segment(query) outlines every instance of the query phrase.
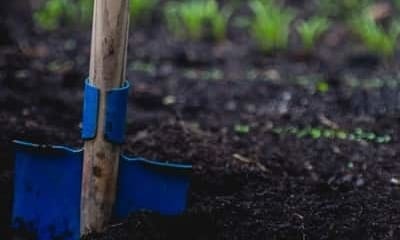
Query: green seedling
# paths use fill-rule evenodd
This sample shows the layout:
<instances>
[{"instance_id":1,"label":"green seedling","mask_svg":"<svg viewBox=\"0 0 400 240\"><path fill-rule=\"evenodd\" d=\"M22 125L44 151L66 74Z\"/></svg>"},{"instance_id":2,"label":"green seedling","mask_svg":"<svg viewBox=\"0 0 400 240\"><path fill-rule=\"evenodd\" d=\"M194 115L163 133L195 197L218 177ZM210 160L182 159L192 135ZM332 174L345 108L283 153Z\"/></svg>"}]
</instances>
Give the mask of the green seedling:
<instances>
[{"instance_id":1,"label":"green seedling","mask_svg":"<svg viewBox=\"0 0 400 240\"><path fill-rule=\"evenodd\" d=\"M222 79L224 73L220 69L214 68L207 71L204 71L204 72L201 77L202 79L207 80L212 80L217 81Z\"/></svg>"},{"instance_id":2,"label":"green seedling","mask_svg":"<svg viewBox=\"0 0 400 240\"><path fill-rule=\"evenodd\" d=\"M385 135L379 136L375 133L371 132L367 132L363 130L360 128L356 128L352 134L350 134L348 139L350 140L361 141L366 141L380 143L388 143L391 141L391 137L389 135Z\"/></svg>"},{"instance_id":3,"label":"green seedling","mask_svg":"<svg viewBox=\"0 0 400 240\"><path fill-rule=\"evenodd\" d=\"M389 143L391 141L391 137L387 135L383 135L385 136L380 136L376 138L376 142L379 143Z\"/></svg>"},{"instance_id":4,"label":"green seedling","mask_svg":"<svg viewBox=\"0 0 400 240\"><path fill-rule=\"evenodd\" d=\"M294 13L290 9L286 9L276 3L272 0L261 1L259 0L255 0L250 3L250 7L254 15L254 16L251 22L251 34L253 38L257 43L262 51L265 53L269 53L273 52L277 50L285 50L288 46L288 42L290 30L290 25L294 17Z\"/></svg>"},{"instance_id":5,"label":"green seedling","mask_svg":"<svg viewBox=\"0 0 400 240\"><path fill-rule=\"evenodd\" d=\"M313 139L319 139L322 135L321 129L317 128L312 128L309 133Z\"/></svg>"},{"instance_id":6,"label":"green seedling","mask_svg":"<svg viewBox=\"0 0 400 240\"><path fill-rule=\"evenodd\" d=\"M347 167L351 169L354 168L354 164L351 162L350 161L347 165Z\"/></svg>"},{"instance_id":7,"label":"green seedling","mask_svg":"<svg viewBox=\"0 0 400 240\"><path fill-rule=\"evenodd\" d=\"M64 13L64 10L66 6L64 1L62 0L48 0L41 9L35 12L33 16L35 22L42 28L48 30L53 30L59 27L60 23L60 19Z\"/></svg>"},{"instance_id":8,"label":"green seedling","mask_svg":"<svg viewBox=\"0 0 400 240\"><path fill-rule=\"evenodd\" d=\"M180 6L179 3L175 2L169 2L165 5L164 12L164 16L166 20L167 26L169 30L169 31L173 32L176 36L180 37L184 37L185 32L181 25L181 17L177 15L180 10Z\"/></svg>"},{"instance_id":9,"label":"green seedling","mask_svg":"<svg viewBox=\"0 0 400 240\"><path fill-rule=\"evenodd\" d=\"M335 17L340 18L345 20L349 19L353 16L360 14L364 9L364 8L369 5L374 1L372 0L319 0L318 3L318 12L323 16Z\"/></svg>"},{"instance_id":10,"label":"green seedling","mask_svg":"<svg viewBox=\"0 0 400 240\"><path fill-rule=\"evenodd\" d=\"M391 141L391 136L387 135L378 136L376 133L363 131L361 128L357 128L352 132L347 132L343 130L338 129L334 129L313 127L306 127L301 129L291 126L285 128L279 127L272 129L272 132L279 135L285 135L287 134L296 136L298 138L310 137L314 139L318 139L322 138L331 139L345 140L354 141L363 141L379 143L379 144L388 143Z\"/></svg>"},{"instance_id":11,"label":"green seedling","mask_svg":"<svg viewBox=\"0 0 400 240\"><path fill-rule=\"evenodd\" d=\"M92 20L93 13L93 9L94 3L93 5L94 0L78 0L76 6L77 9L75 10L79 16L78 24L80 24L89 25ZM71 15L71 18L74 17L74 13L72 17Z\"/></svg>"},{"instance_id":12,"label":"green seedling","mask_svg":"<svg viewBox=\"0 0 400 240\"><path fill-rule=\"evenodd\" d=\"M44 3L42 8L37 11L33 14L34 21L42 28L46 30L54 30L58 28L63 24L77 24L88 25L91 20L93 8L93 0L80 0L73 2L66 0L49 0Z\"/></svg>"},{"instance_id":13,"label":"green seedling","mask_svg":"<svg viewBox=\"0 0 400 240\"><path fill-rule=\"evenodd\" d=\"M250 131L250 126L248 125L241 124L237 124L234 126L234 130L236 133L243 134L248 134Z\"/></svg>"},{"instance_id":14,"label":"green seedling","mask_svg":"<svg viewBox=\"0 0 400 240\"><path fill-rule=\"evenodd\" d=\"M309 127L302 129L298 129L296 136L296 137L301 138L303 138L310 135L311 128Z\"/></svg>"},{"instance_id":15,"label":"green seedling","mask_svg":"<svg viewBox=\"0 0 400 240\"><path fill-rule=\"evenodd\" d=\"M304 21L299 25L297 26L297 30L299 34L303 47L307 52L309 52L315 47L316 43L320 38L328 29L330 27L330 23L328 19L323 17L314 17L306 21Z\"/></svg>"},{"instance_id":16,"label":"green seedling","mask_svg":"<svg viewBox=\"0 0 400 240\"><path fill-rule=\"evenodd\" d=\"M400 34L400 20L394 20L390 25L387 30L382 26L377 23L370 15L365 13L360 15L356 17L351 21L351 25L353 30L360 38L363 43L370 52L384 57L391 57L394 55L397 45L398 38Z\"/></svg>"},{"instance_id":17,"label":"green seedling","mask_svg":"<svg viewBox=\"0 0 400 240\"><path fill-rule=\"evenodd\" d=\"M152 12L153 12L159 1L157 0L130 0L130 9L131 23L136 24L143 21L148 21L150 17Z\"/></svg>"},{"instance_id":18,"label":"green seedling","mask_svg":"<svg viewBox=\"0 0 400 240\"><path fill-rule=\"evenodd\" d=\"M284 129L279 127L275 127L277 128L273 128L272 131L274 133L279 135L284 133Z\"/></svg>"},{"instance_id":19,"label":"green seedling","mask_svg":"<svg viewBox=\"0 0 400 240\"><path fill-rule=\"evenodd\" d=\"M394 5L399 11L400 9L400 0L393 0Z\"/></svg>"},{"instance_id":20,"label":"green seedling","mask_svg":"<svg viewBox=\"0 0 400 240\"><path fill-rule=\"evenodd\" d=\"M345 77L345 83L349 88L356 89L379 89L385 87L392 89L396 89L398 88L400 84L400 80L398 77L390 75L386 76L373 77L364 79L360 79L354 76L350 75Z\"/></svg>"},{"instance_id":21,"label":"green seedling","mask_svg":"<svg viewBox=\"0 0 400 240\"><path fill-rule=\"evenodd\" d=\"M329 83L328 83L324 81L321 81L317 83L316 86L316 90L321 93L325 93L329 91Z\"/></svg>"},{"instance_id":22,"label":"green seedling","mask_svg":"<svg viewBox=\"0 0 400 240\"><path fill-rule=\"evenodd\" d=\"M346 132L339 130L336 132L336 137L341 140L344 140L348 138L348 134Z\"/></svg>"},{"instance_id":23,"label":"green seedling","mask_svg":"<svg viewBox=\"0 0 400 240\"><path fill-rule=\"evenodd\" d=\"M367 133L365 136L365 138L371 141L375 140L376 136L374 133Z\"/></svg>"},{"instance_id":24,"label":"green seedling","mask_svg":"<svg viewBox=\"0 0 400 240\"><path fill-rule=\"evenodd\" d=\"M379 143L384 143L385 141L384 137L378 137L376 141Z\"/></svg>"},{"instance_id":25,"label":"green seedling","mask_svg":"<svg viewBox=\"0 0 400 240\"><path fill-rule=\"evenodd\" d=\"M156 67L153 63L149 63L141 61L135 61L129 65L129 69L132 70L137 71L144 72L150 75L155 75L156 71Z\"/></svg>"},{"instance_id":26,"label":"green seedling","mask_svg":"<svg viewBox=\"0 0 400 240\"><path fill-rule=\"evenodd\" d=\"M222 70L217 68L213 68L202 70L198 69L186 68L188 69L184 69L183 74L184 77L190 79L195 79L211 81L217 81L223 79L223 76L224 74Z\"/></svg>"},{"instance_id":27,"label":"green seedling","mask_svg":"<svg viewBox=\"0 0 400 240\"><path fill-rule=\"evenodd\" d=\"M356 128L354 132L355 135L358 136L362 136L364 133L362 129L360 128Z\"/></svg>"},{"instance_id":28,"label":"green seedling","mask_svg":"<svg viewBox=\"0 0 400 240\"><path fill-rule=\"evenodd\" d=\"M171 95L167 95L169 96L164 97L162 101L163 104L167 106L168 106L172 105L176 103L176 97Z\"/></svg>"},{"instance_id":29,"label":"green seedling","mask_svg":"<svg viewBox=\"0 0 400 240\"><path fill-rule=\"evenodd\" d=\"M226 36L227 27L232 11L230 8L226 8L220 9L216 0L200 0L196 1L192 0L187 2L169 2L165 8L165 16L169 30L179 37L185 37L194 40L199 40L209 35L216 40L223 40Z\"/></svg>"},{"instance_id":30,"label":"green seedling","mask_svg":"<svg viewBox=\"0 0 400 240\"><path fill-rule=\"evenodd\" d=\"M324 129L323 132L322 136L325 138L334 138L335 136L335 131L330 129Z\"/></svg>"},{"instance_id":31,"label":"green seedling","mask_svg":"<svg viewBox=\"0 0 400 240\"><path fill-rule=\"evenodd\" d=\"M46 30L53 30L59 28L62 24L89 25L91 21L93 12L93 4L94 0L78 0L74 1L64 0L47 0L41 9L34 13L34 20L40 27ZM143 21L149 18L151 13L154 9L159 0L130 0L130 13L133 24L135 24L140 21Z\"/></svg>"}]
</instances>

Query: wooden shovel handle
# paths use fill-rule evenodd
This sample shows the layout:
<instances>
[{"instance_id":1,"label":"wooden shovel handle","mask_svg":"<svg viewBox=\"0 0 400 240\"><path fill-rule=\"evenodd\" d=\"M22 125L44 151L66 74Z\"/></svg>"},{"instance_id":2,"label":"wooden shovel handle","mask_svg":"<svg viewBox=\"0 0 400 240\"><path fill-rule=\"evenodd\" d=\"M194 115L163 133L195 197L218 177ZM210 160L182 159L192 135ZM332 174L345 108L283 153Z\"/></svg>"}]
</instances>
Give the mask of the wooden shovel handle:
<instances>
[{"instance_id":1,"label":"wooden shovel handle","mask_svg":"<svg viewBox=\"0 0 400 240\"><path fill-rule=\"evenodd\" d=\"M106 91L116 87L120 87L125 79L126 72L127 44L129 21L129 0L95 0L94 6L92 38L90 66L90 82L101 90L99 105L98 124L96 138L85 142L81 202L81 234L83 235L93 231L98 232L102 231L111 217L113 205L115 201L117 176L120 151L120 146L109 142L104 139L104 129L106 98Z\"/></svg>"}]
</instances>

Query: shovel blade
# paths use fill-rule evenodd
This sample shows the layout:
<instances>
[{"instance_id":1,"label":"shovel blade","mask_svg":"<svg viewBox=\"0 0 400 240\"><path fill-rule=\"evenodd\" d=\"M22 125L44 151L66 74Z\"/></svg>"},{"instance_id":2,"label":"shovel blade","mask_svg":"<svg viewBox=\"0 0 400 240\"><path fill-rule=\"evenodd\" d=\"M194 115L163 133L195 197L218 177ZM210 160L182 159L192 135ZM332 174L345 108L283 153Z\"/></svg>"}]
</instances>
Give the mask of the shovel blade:
<instances>
[{"instance_id":1,"label":"shovel blade","mask_svg":"<svg viewBox=\"0 0 400 240\"><path fill-rule=\"evenodd\" d=\"M80 238L80 203L83 157L83 151L57 146L50 146L46 147L29 143L16 141L17 145L15 156L14 196L13 211L13 226L16 230L33 235L28 239L47 240L76 240ZM165 215L179 215L185 210L190 179L191 165L162 163L141 158L132 158L121 156L120 161L116 201L113 214L116 219L126 217L131 213L141 210L156 212Z\"/></svg>"},{"instance_id":2,"label":"shovel blade","mask_svg":"<svg viewBox=\"0 0 400 240\"><path fill-rule=\"evenodd\" d=\"M60 149L56 152L50 148L43 148L33 144L30 148L19 148L16 152L15 164L16 168L14 180L14 189L13 222L14 228L26 233L33 234L32 238L40 240L55 239L75 240L79 239L80 217L80 198L82 166L82 152L64 149Z\"/></svg>"},{"instance_id":3,"label":"shovel blade","mask_svg":"<svg viewBox=\"0 0 400 240\"><path fill-rule=\"evenodd\" d=\"M121 218L127 217L130 213L142 210L148 210L166 215L178 215L184 212L186 206L188 187L189 189L191 165L179 164L173 164L151 161L141 158L132 158L121 156L120 160L116 202L114 209L114 217Z\"/></svg>"}]
</instances>

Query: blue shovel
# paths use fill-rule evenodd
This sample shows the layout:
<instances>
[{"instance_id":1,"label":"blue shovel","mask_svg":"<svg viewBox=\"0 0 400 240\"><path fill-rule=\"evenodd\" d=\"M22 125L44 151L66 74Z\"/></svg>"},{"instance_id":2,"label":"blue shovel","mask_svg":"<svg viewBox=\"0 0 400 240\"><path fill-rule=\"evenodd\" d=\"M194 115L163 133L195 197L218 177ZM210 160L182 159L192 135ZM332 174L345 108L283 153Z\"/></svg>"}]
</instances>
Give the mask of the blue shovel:
<instances>
[{"instance_id":1,"label":"blue shovel","mask_svg":"<svg viewBox=\"0 0 400 240\"><path fill-rule=\"evenodd\" d=\"M12 222L13 228L22 232L28 232L37 240L77 240L84 234L103 231L111 218L124 218L134 211L147 210L166 215L178 215L185 211L192 165L145 159L141 157L128 157L120 154L120 147L124 140L124 136L128 96L130 85L125 79L125 75L129 14L128 0L95 0L90 71L89 78L85 81L82 136L85 141L84 149L74 149L64 146L44 145L21 141L15 141L15 162L14 195Z\"/></svg>"}]
</instances>

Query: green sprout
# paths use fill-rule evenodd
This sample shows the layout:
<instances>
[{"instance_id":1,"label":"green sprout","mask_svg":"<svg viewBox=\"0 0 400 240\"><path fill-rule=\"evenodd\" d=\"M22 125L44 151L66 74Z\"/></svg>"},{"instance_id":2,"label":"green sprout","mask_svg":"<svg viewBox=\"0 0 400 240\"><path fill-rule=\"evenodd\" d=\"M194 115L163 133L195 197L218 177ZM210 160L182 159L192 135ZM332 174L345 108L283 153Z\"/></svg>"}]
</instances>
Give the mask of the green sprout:
<instances>
[{"instance_id":1,"label":"green sprout","mask_svg":"<svg viewBox=\"0 0 400 240\"><path fill-rule=\"evenodd\" d=\"M367 133L364 137L368 140L372 141L375 140L376 136L375 133Z\"/></svg>"},{"instance_id":2,"label":"green sprout","mask_svg":"<svg viewBox=\"0 0 400 240\"><path fill-rule=\"evenodd\" d=\"M320 81L316 83L316 90L321 93L325 93L329 91L329 83L328 83L324 81Z\"/></svg>"},{"instance_id":3,"label":"green sprout","mask_svg":"<svg viewBox=\"0 0 400 240\"><path fill-rule=\"evenodd\" d=\"M364 132L361 128L356 128L354 132L354 134L358 136L362 136Z\"/></svg>"},{"instance_id":4,"label":"green sprout","mask_svg":"<svg viewBox=\"0 0 400 240\"><path fill-rule=\"evenodd\" d=\"M274 133L279 135L285 132L283 131L286 130L280 127L275 127L277 128L273 128L272 131Z\"/></svg>"},{"instance_id":5,"label":"green sprout","mask_svg":"<svg viewBox=\"0 0 400 240\"><path fill-rule=\"evenodd\" d=\"M149 63L137 60L138 61L135 61L130 64L129 65L129 69L132 70L137 71L144 72L150 75L155 75L157 70L155 64L149 62Z\"/></svg>"},{"instance_id":6,"label":"green sprout","mask_svg":"<svg viewBox=\"0 0 400 240\"><path fill-rule=\"evenodd\" d=\"M79 22L78 23L86 25L89 25L92 20L94 3L94 0L79 0L76 5L76 10L77 14L73 14L71 17L71 18L77 15L79 16L78 19Z\"/></svg>"},{"instance_id":7,"label":"green sprout","mask_svg":"<svg viewBox=\"0 0 400 240\"><path fill-rule=\"evenodd\" d=\"M93 8L93 0L80 0L73 2L66 0L49 0L44 3L43 7L34 13L33 16L34 21L36 22L38 26L46 30L54 30L58 28L63 24L79 24L88 25L91 20Z\"/></svg>"},{"instance_id":8,"label":"green sprout","mask_svg":"<svg viewBox=\"0 0 400 240\"><path fill-rule=\"evenodd\" d=\"M310 52L314 47L316 43L322 35L323 33L327 31L330 26L330 23L327 18L319 17L314 17L306 21L303 21L297 28L303 47L307 52Z\"/></svg>"},{"instance_id":9,"label":"green sprout","mask_svg":"<svg viewBox=\"0 0 400 240\"><path fill-rule=\"evenodd\" d=\"M312 128L308 127L303 129L298 129L297 134L296 132L296 137L301 138L303 138L310 135L311 129Z\"/></svg>"},{"instance_id":10,"label":"green sprout","mask_svg":"<svg viewBox=\"0 0 400 240\"><path fill-rule=\"evenodd\" d=\"M53 30L59 27L60 23L60 19L63 14L64 14L64 10L66 6L65 1L61 0L48 0L41 9L34 13L33 17L35 22L42 28L48 30Z\"/></svg>"},{"instance_id":11,"label":"green sprout","mask_svg":"<svg viewBox=\"0 0 400 240\"><path fill-rule=\"evenodd\" d=\"M392 21L387 31L383 26L380 26L372 17L367 14L362 14L351 21L352 28L355 33L359 36L361 40L368 50L375 54L380 55L384 57L391 57L394 55L397 45L398 38L400 34L400 20L396 20Z\"/></svg>"},{"instance_id":12,"label":"green sprout","mask_svg":"<svg viewBox=\"0 0 400 240\"><path fill-rule=\"evenodd\" d=\"M324 129L323 132L322 136L325 138L334 138L335 136L335 131L331 129Z\"/></svg>"},{"instance_id":13,"label":"green sprout","mask_svg":"<svg viewBox=\"0 0 400 240\"><path fill-rule=\"evenodd\" d=\"M348 138L348 135L345 131L339 130L336 132L336 137L339 139L344 140Z\"/></svg>"},{"instance_id":14,"label":"green sprout","mask_svg":"<svg viewBox=\"0 0 400 240\"><path fill-rule=\"evenodd\" d=\"M62 24L89 25L92 20L94 0L78 0L74 1L66 0L46 0L43 7L34 13L33 17L38 26L46 30L53 30L59 28ZM130 0L130 13L133 23L135 24L140 21L145 20L149 17L154 8L158 2L158 0Z\"/></svg>"},{"instance_id":15,"label":"green sprout","mask_svg":"<svg viewBox=\"0 0 400 240\"><path fill-rule=\"evenodd\" d=\"M321 129L317 128L312 128L309 133L310 136L314 139L318 139L322 136L322 132Z\"/></svg>"},{"instance_id":16,"label":"green sprout","mask_svg":"<svg viewBox=\"0 0 400 240\"><path fill-rule=\"evenodd\" d=\"M237 133L242 134L246 134L250 132L250 126L248 125L240 124L236 124L234 127L234 131Z\"/></svg>"},{"instance_id":17,"label":"green sprout","mask_svg":"<svg viewBox=\"0 0 400 240\"><path fill-rule=\"evenodd\" d=\"M376 142L379 143L387 143L391 141L391 137L387 135L383 135L385 136L380 136L376 138Z\"/></svg>"},{"instance_id":18,"label":"green sprout","mask_svg":"<svg viewBox=\"0 0 400 240\"><path fill-rule=\"evenodd\" d=\"M388 135L378 135L372 132L366 132L360 128L356 128L353 132L348 132L344 130L338 129L325 128L313 127L308 126L304 128L298 128L291 126L287 127L277 127L272 129L272 132L278 135L285 135L287 134L296 136L298 138L310 137L313 139L318 139L322 138L331 139L345 140L352 141L359 141L374 142L380 144L388 143L391 141L391 137Z\"/></svg>"},{"instance_id":19,"label":"green sprout","mask_svg":"<svg viewBox=\"0 0 400 240\"><path fill-rule=\"evenodd\" d=\"M252 36L259 46L262 51L266 53L270 53L277 50L282 50L287 49L291 22L294 18L294 13L290 10L284 8L276 3L272 0L262 1L258 0L254 0L250 3L250 7L254 14L254 16L251 22L251 32Z\"/></svg>"},{"instance_id":20,"label":"green sprout","mask_svg":"<svg viewBox=\"0 0 400 240\"><path fill-rule=\"evenodd\" d=\"M226 36L227 27L232 11L230 8L226 8L220 9L216 0L201 0L195 1L193 0L188 2L169 2L165 8L165 14L169 30L179 37L186 37L193 40L200 40L207 35L211 35L214 40L223 40Z\"/></svg>"},{"instance_id":21,"label":"green sprout","mask_svg":"<svg viewBox=\"0 0 400 240\"><path fill-rule=\"evenodd\" d=\"M130 14L133 24L136 24L141 21L147 21L151 15L151 13L157 5L157 3L160 1L156 0L130 0Z\"/></svg>"},{"instance_id":22,"label":"green sprout","mask_svg":"<svg viewBox=\"0 0 400 240\"><path fill-rule=\"evenodd\" d=\"M373 0L319 0L318 3L318 11L321 15L325 16L341 18L345 20L351 18L351 17L359 14L363 11L365 7L369 5Z\"/></svg>"}]
</instances>

